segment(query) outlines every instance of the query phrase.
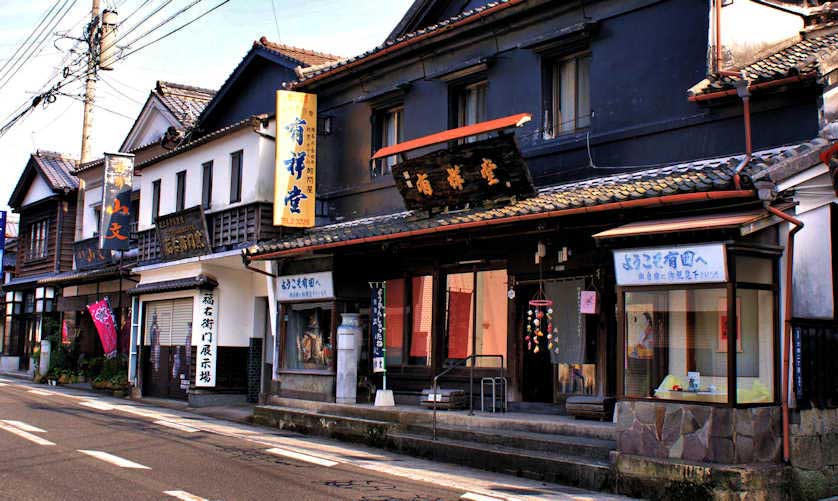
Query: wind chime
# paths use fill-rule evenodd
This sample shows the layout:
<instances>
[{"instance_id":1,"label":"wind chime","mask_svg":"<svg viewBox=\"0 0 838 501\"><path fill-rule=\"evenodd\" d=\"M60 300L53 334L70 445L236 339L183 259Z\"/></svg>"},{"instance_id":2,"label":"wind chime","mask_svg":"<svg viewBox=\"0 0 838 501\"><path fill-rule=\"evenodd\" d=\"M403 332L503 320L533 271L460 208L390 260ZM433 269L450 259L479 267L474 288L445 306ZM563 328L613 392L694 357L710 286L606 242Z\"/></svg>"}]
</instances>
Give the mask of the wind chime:
<instances>
[{"instance_id":1,"label":"wind chime","mask_svg":"<svg viewBox=\"0 0 838 501\"><path fill-rule=\"evenodd\" d=\"M558 337L558 329L553 326L553 301L547 298L544 292L544 283L542 273L542 261L546 253L546 245L539 241L536 256L536 262L539 266L539 272L538 291L528 303L526 334L527 349L535 354L539 353L546 343L546 349L553 353L559 354Z\"/></svg>"}]
</instances>

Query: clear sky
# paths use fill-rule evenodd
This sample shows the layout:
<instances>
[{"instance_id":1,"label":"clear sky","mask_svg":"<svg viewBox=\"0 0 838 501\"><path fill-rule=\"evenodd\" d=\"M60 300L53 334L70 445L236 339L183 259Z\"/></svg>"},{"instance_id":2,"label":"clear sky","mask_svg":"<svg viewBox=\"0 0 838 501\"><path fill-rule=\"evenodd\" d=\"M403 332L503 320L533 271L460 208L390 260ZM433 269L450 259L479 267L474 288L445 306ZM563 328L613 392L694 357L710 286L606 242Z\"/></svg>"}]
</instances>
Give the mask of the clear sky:
<instances>
[{"instance_id":1,"label":"clear sky","mask_svg":"<svg viewBox=\"0 0 838 501\"><path fill-rule=\"evenodd\" d=\"M257 39L264 35L273 41L344 56L358 54L383 42L413 0L232 0L227 4L177 33L117 63L114 71L100 73L103 80L98 83L96 103L102 107L95 110L92 149L93 158L118 148L157 79L217 89ZM79 157L83 104L68 97L60 97L45 109L40 107L0 138L0 150L3 154L2 176L0 180L0 207L4 208L30 153L36 149L59 151ZM34 95L55 72L74 42L51 35L41 50L22 67L0 91L0 118L5 118ZM0 12L0 68L5 63L53 4L55 0L3 0ZM136 11L127 21L125 29L129 29L166 0L101 0L103 8L116 8L121 19ZM70 36L81 37L84 22L89 18L90 0L77 0L56 31L69 31ZM195 6L136 45L152 40L218 4L222 0L202 0ZM194 0L174 0L123 40L128 41L190 4ZM67 93L83 94L83 82L76 82Z\"/></svg>"}]
</instances>

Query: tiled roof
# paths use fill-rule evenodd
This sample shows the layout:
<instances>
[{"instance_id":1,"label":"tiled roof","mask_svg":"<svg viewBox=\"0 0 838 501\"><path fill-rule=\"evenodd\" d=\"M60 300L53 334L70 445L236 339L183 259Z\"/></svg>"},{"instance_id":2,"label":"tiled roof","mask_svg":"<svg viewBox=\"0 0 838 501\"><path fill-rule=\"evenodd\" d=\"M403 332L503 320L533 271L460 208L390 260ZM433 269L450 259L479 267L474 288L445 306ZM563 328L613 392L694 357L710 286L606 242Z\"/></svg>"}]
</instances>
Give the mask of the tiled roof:
<instances>
[{"instance_id":1,"label":"tiled roof","mask_svg":"<svg viewBox=\"0 0 838 501\"><path fill-rule=\"evenodd\" d=\"M207 104L215 94L215 90L196 87L163 81L157 81L155 89L152 91L175 117L184 128L191 128Z\"/></svg>"},{"instance_id":2,"label":"tiled roof","mask_svg":"<svg viewBox=\"0 0 838 501\"><path fill-rule=\"evenodd\" d=\"M467 10L435 24L389 40L361 54L334 62L328 62L308 68L304 68L298 72L300 77L300 84L343 67L361 62L386 50L395 50L423 39L432 37L458 27L463 24L475 21L481 17L520 3L524 0L496 0L479 7Z\"/></svg>"},{"instance_id":3,"label":"tiled roof","mask_svg":"<svg viewBox=\"0 0 838 501\"><path fill-rule=\"evenodd\" d=\"M218 282L213 278L202 274L192 277L157 282L140 284L126 292L130 295L137 295L176 291L194 289L213 289L218 286Z\"/></svg>"},{"instance_id":4,"label":"tiled roof","mask_svg":"<svg viewBox=\"0 0 838 501\"><path fill-rule=\"evenodd\" d=\"M50 151L38 150L32 156L52 189L56 191L66 189L73 190L78 188L79 184L78 178L73 173L78 161L67 155Z\"/></svg>"},{"instance_id":5,"label":"tiled roof","mask_svg":"<svg viewBox=\"0 0 838 501\"><path fill-rule=\"evenodd\" d=\"M411 232L431 229L444 232L446 226L492 221L499 224L512 217L543 214L561 210L589 208L617 202L624 202L673 195L729 190L733 188L733 173L743 156L731 156L590 179L543 188L533 197L503 207L469 209L423 218L410 211L361 219L313 228L286 238L249 247L244 252L245 256L253 257L278 252L335 244L339 242L361 242L369 238L409 236ZM810 150L824 148L823 140L757 152L745 172L744 184L750 183L749 178L763 178L770 166Z\"/></svg>"},{"instance_id":6,"label":"tiled roof","mask_svg":"<svg viewBox=\"0 0 838 501\"><path fill-rule=\"evenodd\" d=\"M329 63L333 63L342 59L342 57L334 55L272 42L263 36L259 40L254 42L254 46L260 46L266 49L280 54L297 61L303 66L316 66Z\"/></svg>"},{"instance_id":7,"label":"tiled roof","mask_svg":"<svg viewBox=\"0 0 838 501\"><path fill-rule=\"evenodd\" d=\"M774 52L751 63L739 70L744 71L751 84L761 84L790 77L805 75L822 75L835 69L835 60L834 56L838 55L838 33L828 33L814 36L806 35L803 39ZM690 94L695 95L705 94L734 89L734 83L738 78L727 76L718 77L714 75L709 77L690 90Z\"/></svg>"},{"instance_id":8,"label":"tiled roof","mask_svg":"<svg viewBox=\"0 0 838 501\"><path fill-rule=\"evenodd\" d=\"M182 144L173 149L147 159L142 162L135 164L135 171L197 147L220 138L249 127L253 127L257 122L271 119L274 115L264 114L262 115L254 115L211 132L196 139Z\"/></svg>"}]
</instances>

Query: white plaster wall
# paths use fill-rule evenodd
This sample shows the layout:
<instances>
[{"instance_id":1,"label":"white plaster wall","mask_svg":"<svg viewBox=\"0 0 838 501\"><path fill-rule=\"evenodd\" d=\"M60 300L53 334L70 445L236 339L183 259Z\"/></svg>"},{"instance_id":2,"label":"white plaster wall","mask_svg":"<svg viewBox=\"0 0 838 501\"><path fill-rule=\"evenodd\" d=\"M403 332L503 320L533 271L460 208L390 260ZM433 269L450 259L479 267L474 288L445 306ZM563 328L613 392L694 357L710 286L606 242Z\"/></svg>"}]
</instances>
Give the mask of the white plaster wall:
<instances>
[{"instance_id":1,"label":"white plaster wall","mask_svg":"<svg viewBox=\"0 0 838 501\"><path fill-rule=\"evenodd\" d=\"M144 108L138 117L135 125L126 137L126 141L124 147L124 151L129 151L133 149L159 140L160 138L170 126L181 127L176 118L160 103L156 97L153 97Z\"/></svg>"},{"instance_id":2,"label":"white plaster wall","mask_svg":"<svg viewBox=\"0 0 838 501\"><path fill-rule=\"evenodd\" d=\"M833 288L830 238L825 237L831 235L830 222L830 207L826 205L798 216L804 223L804 228L798 232L795 238L794 273L794 317L821 319L833 319Z\"/></svg>"},{"instance_id":3,"label":"white plaster wall","mask_svg":"<svg viewBox=\"0 0 838 501\"><path fill-rule=\"evenodd\" d=\"M725 67L746 65L754 61L757 54L798 35L804 26L803 18L798 15L751 0L735 0L728 5L722 7L721 31L724 63ZM708 7L710 26L708 37L708 47L711 51L715 44L715 17L712 0L709 0ZM712 56L708 62L712 69Z\"/></svg>"},{"instance_id":4,"label":"white plaster wall","mask_svg":"<svg viewBox=\"0 0 838 501\"><path fill-rule=\"evenodd\" d=\"M22 204L24 206L44 199L54 195L53 191L40 175L36 175L30 185Z\"/></svg>"},{"instance_id":5,"label":"white plaster wall","mask_svg":"<svg viewBox=\"0 0 838 501\"><path fill-rule=\"evenodd\" d=\"M161 179L160 215L174 213L176 206L176 173L186 169L187 173L185 208L201 204L202 188L202 164L208 161L213 161L212 211L221 210L258 201L273 202L274 148L273 141L260 136L250 129L244 129L142 169L142 176L138 178L141 190L139 224L139 231L151 228L152 183L157 179ZM242 198L240 203L230 204L230 181L231 165L230 154L243 149Z\"/></svg>"},{"instance_id":6,"label":"white plaster wall","mask_svg":"<svg viewBox=\"0 0 838 501\"><path fill-rule=\"evenodd\" d=\"M255 297L252 286L252 273L242 267L241 271L222 266L203 264L203 273L212 276L218 281L219 285L216 290L219 303L218 316L218 342L219 346L249 347L249 339L255 335L254 320ZM193 339L193 345L197 341Z\"/></svg>"}]
</instances>

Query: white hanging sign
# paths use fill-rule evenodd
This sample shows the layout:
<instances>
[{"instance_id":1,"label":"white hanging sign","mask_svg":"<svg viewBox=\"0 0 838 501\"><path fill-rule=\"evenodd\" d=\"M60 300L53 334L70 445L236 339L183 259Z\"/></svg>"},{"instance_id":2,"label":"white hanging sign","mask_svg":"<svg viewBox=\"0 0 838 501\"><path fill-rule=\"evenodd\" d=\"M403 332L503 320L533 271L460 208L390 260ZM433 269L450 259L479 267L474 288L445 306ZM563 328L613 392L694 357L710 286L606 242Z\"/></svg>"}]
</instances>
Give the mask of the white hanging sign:
<instances>
[{"instance_id":1,"label":"white hanging sign","mask_svg":"<svg viewBox=\"0 0 838 501\"><path fill-rule=\"evenodd\" d=\"M280 276L278 280L278 300L283 302L317 299L325 299L334 297L332 274L331 272L320 272L314 273Z\"/></svg>"},{"instance_id":2,"label":"white hanging sign","mask_svg":"<svg viewBox=\"0 0 838 501\"><path fill-rule=\"evenodd\" d=\"M728 277L727 272L725 245L721 243L713 243L634 249L614 250L614 261L617 281L618 285L655 285L726 282Z\"/></svg>"},{"instance_id":3,"label":"white hanging sign","mask_svg":"<svg viewBox=\"0 0 838 501\"><path fill-rule=\"evenodd\" d=\"M193 335L197 342L196 379L195 387L214 387L216 383L217 345L217 325L218 307L216 295L213 290L202 290L198 295L195 327L193 327Z\"/></svg>"}]
</instances>

